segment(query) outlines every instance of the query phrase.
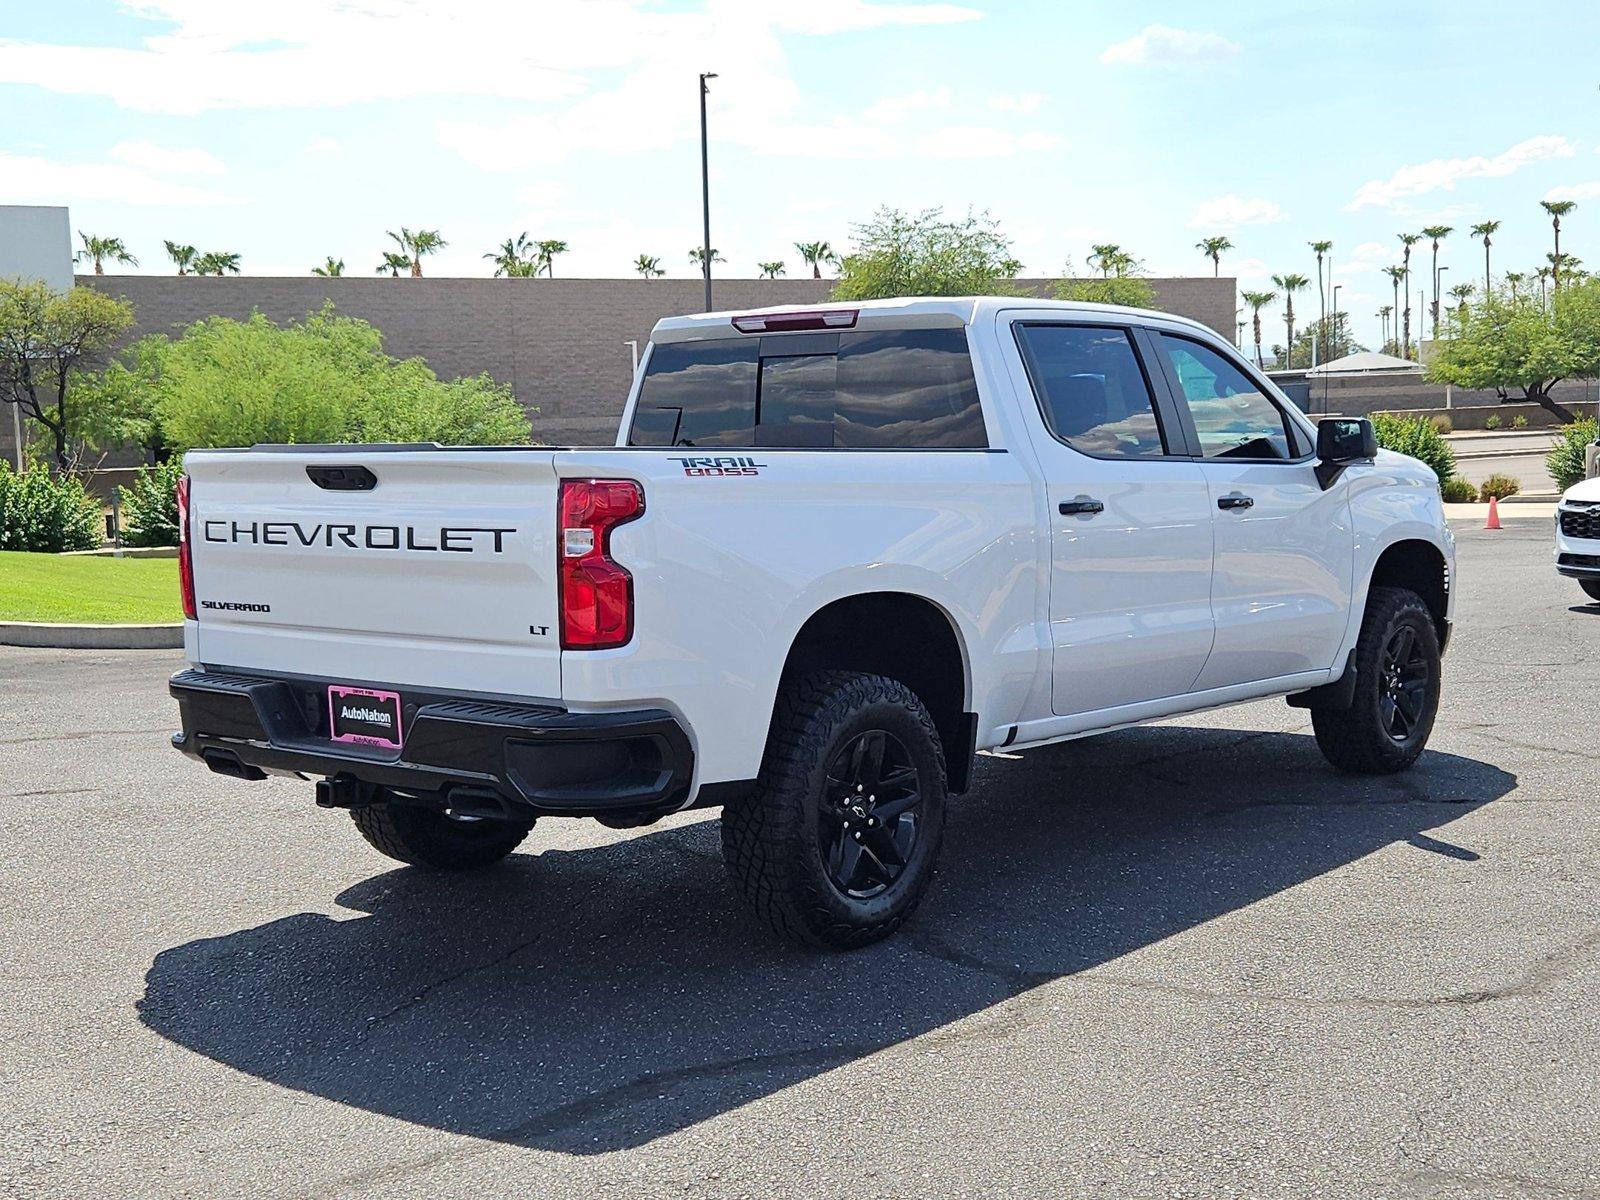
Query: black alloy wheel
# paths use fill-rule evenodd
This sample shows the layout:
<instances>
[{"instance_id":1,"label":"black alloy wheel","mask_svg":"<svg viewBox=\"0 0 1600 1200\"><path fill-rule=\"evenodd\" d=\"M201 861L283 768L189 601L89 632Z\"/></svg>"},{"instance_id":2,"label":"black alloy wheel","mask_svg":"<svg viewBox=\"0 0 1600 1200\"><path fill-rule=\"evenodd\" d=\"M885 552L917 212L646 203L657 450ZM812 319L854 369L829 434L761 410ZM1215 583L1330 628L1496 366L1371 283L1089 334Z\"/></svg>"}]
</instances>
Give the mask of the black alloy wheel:
<instances>
[{"instance_id":1,"label":"black alloy wheel","mask_svg":"<svg viewBox=\"0 0 1600 1200\"><path fill-rule=\"evenodd\" d=\"M899 739L885 730L874 729L861 733L843 745L827 767L823 802L817 806L818 842L828 880L841 894L852 899L868 899L886 891L900 877L911 857L921 825L922 788L920 776L912 757Z\"/></svg>"},{"instance_id":2,"label":"black alloy wheel","mask_svg":"<svg viewBox=\"0 0 1600 1200\"><path fill-rule=\"evenodd\" d=\"M1386 733L1396 744L1404 744L1412 737L1426 710L1429 686L1432 678L1432 664L1415 630L1406 625L1393 630L1384 647L1381 660L1380 693L1380 719Z\"/></svg>"}]
</instances>

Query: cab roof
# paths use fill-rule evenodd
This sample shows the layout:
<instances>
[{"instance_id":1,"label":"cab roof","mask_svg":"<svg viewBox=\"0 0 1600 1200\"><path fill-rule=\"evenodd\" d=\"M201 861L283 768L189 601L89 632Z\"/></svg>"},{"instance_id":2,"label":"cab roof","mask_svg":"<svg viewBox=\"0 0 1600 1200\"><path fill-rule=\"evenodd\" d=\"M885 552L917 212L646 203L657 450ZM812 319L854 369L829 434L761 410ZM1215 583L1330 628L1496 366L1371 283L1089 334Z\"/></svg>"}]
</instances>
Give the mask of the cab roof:
<instances>
[{"instance_id":1,"label":"cab roof","mask_svg":"<svg viewBox=\"0 0 1600 1200\"><path fill-rule=\"evenodd\" d=\"M976 297L913 297L782 305L746 310L730 310L662 318L654 327L650 340L661 343L745 335L751 336L808 329L826 330L950 327L973 325L1001 310L1023 309L1165 321L1213 333L1202 323L1171 313L1113 305L1022 296L980 296Z\"/></svg>"}]
</instances>

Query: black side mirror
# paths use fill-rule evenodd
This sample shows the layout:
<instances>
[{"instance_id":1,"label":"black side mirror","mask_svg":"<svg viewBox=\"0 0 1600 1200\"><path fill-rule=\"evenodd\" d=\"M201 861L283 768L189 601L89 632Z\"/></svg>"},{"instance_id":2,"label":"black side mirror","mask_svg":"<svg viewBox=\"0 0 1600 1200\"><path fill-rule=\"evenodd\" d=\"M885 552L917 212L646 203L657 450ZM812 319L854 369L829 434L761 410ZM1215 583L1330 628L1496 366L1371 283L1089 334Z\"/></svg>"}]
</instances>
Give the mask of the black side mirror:
<instances>
[{"instance_id":1,"label":"black side mirror","mask_svg":"<svg viewBox=\"0 0 1600 1200\"><path fill-rule=\"evenodd\" d=\"M1315 469L1319 483L1325 491L1332 484L1342 470L1350 464L1375 458L1378 448L1375 430L1370 420L1363 418L1329 418L1318 422L1316 449L1318 461Z\"/></svg>"}]
</instances>

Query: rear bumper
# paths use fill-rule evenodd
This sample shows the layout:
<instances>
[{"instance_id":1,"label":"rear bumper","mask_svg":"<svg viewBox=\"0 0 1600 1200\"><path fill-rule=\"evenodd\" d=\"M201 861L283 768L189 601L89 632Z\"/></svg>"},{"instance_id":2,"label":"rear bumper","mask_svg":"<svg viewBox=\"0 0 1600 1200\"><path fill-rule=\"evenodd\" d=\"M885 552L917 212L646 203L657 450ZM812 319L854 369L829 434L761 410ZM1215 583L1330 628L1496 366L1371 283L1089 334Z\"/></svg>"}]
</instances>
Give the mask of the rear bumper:
<instances>
[{"instance_id":1,"label":"rear bumper","mask_svg":"<svg viewBox=\"0 0 1600 1200\"><path fill-rule=\"evenodd\" d=\"M405 741L399 753L334 742L327 736L326 681L187 669L172 677L168 688L179 704L182 730L172 736L173 746L219 773L256 780L270 772L331 779L341 784L327 795L352 795L360 783L390 790L405 797L488 816L498 806L505 815L645 816L677 810L687 802L693 774L693 750L684 730L669 712L657 710L576 714L551 706L463 698L403 688Z\"/></svg>"}]
</instances>

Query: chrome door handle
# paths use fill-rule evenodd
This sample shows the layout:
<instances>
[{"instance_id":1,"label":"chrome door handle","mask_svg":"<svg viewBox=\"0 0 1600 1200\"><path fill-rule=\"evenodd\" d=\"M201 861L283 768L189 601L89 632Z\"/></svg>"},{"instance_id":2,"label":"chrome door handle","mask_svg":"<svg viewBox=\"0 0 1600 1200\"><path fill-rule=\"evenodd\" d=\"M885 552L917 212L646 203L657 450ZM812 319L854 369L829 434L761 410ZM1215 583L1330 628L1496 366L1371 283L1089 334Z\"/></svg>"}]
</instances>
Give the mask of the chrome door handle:
<instances>
[{"instance_id":1,"label":"chrome door handle","mask_svg":"<svg viewBox=\"0 0 1600 1200\"><path fill-rule=\"evenodd\" d=\"M1094 515L1104 511L1104 505L1101 501L1086 497L1082 497L1069 501L1064 501L1059 504L1059 511L1061 515Z\"/></svg>"},{"instance_id":2,"label":"chrome door handle","mask_svg":"<svg viewBox=\"0 0 1600 1200\"><path fill-rule=\"evenodd\" d=\"M1242 509L1247 509L1253 506L1253 498L1240 494L1221 496L1216 502L1218 508L1223 510Z\"/></svg>"}]
</instances>

